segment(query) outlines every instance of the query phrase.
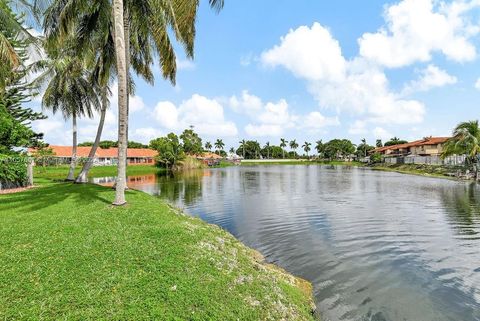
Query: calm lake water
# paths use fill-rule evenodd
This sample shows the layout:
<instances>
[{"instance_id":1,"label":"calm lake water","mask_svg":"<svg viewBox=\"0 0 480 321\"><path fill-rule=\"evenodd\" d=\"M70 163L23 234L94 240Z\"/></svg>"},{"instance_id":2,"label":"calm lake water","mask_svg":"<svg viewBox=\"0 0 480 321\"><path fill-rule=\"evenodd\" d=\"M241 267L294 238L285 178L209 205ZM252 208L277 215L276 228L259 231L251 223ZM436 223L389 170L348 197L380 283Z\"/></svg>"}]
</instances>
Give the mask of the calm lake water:
<instances>
[{"instance_id":1,"label":"calm lake water","mask_svg":"<svg viewBox=\"0 0 480 321\"><path fill-rule=\"evenodd\" d=\"M470 183L390 173L358 168L319 166L283 166L234 167L198 171L177 176L161 176L149 175L129 178L131 187L159 196L182 208L188 213L223 227L249 246L261 251L268 260L313 283L316 305L324 320L362 320L465 321L480 320L480 186ZM106 184L110 179L99 179Z\"/></svg>"}]
</instances>

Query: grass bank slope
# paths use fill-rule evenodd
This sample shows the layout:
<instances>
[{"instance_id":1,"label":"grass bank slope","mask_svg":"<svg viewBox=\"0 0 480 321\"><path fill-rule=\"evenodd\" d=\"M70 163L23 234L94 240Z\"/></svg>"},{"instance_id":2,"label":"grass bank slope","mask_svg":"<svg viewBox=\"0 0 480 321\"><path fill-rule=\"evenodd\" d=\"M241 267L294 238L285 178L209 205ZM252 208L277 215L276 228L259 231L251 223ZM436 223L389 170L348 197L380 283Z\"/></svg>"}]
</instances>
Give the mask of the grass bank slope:
<instances>
[{"instance_id":1,"label":"grass bank slope","mask_svg":"<svg viewBox=\"0 0 480 321\"><path fill-rule=\"evenodd\" d=\"M127 191L128 206L120 208L111 207L114 191L98 186L61 183L44 183L38 188L20 193L0 196L0 319L93 320L311 320L310 285L278 269L262 263L257 253L246 247L225 231L179 212L154 197L135 191Z\"/></svg>"},{"instance_id":2,"label":"grass bank slope","mask_svg":"<svg viewBox=\"0 0 480 321\"><path fill-rule=\"evenodd\" d=\"M69 166L64 165L60 166L49 166L44 168L40 166L34 166L34 178L44 178L61 180L66 178L68 174L69 170ZM164 171L165 170L155 166L147 165L138 165L134 166L127 166L127 175L141 175L152 174ZM97 166L92 168L89 172L89 177L108 177L117 175L117 166ZM77 166L75 170L75 176L79 174L81 170L81 166Z\"/></svg>"}]
</instances>

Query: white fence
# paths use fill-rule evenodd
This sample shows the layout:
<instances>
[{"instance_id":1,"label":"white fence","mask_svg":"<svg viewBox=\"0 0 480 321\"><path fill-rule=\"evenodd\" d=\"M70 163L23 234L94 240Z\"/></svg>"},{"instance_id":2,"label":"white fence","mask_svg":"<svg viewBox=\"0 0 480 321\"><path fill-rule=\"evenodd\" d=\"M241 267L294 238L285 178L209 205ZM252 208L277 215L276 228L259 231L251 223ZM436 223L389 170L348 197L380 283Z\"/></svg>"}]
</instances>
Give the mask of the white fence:
<instances>
[{"instance_id":1,"label":"white fence","mask_svg":"<svg viewBox=\"0 0 480 321\"><path fill-rule=\"evenodd\" d=\"M439 156L416 156L394 157L388 157L384 158L384 163L395 164L419 164L436 165L459 166L465 164L466 156L464 155L453 155L443 159Z\"/></svg>"}]
</instances>

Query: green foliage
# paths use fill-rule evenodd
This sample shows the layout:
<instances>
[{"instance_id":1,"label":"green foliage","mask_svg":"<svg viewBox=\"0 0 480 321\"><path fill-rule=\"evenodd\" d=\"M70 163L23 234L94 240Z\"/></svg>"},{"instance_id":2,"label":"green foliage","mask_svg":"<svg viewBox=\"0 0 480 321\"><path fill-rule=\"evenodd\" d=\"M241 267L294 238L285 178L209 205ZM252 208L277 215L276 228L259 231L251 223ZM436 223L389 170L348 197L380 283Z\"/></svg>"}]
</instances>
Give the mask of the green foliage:
<instances>
[{"instance_id":1,"label":"green foliage","mask_svg":"<svg viewBox=\"0 0 480 321\"><path fill-rule=\"evenodd\" d=\"M453 136L444 144L443 149L442 157L445 157L456 154L459 155L467 155L467 162L473 164L478 163L478 159L480 152L480 129L478 120L463 122L457 125L453 132Z\"/></svg>"},{"instance_id":2,"label":"green foliage","mask_svg":"<svg viewBox=\"0 0 480 321\"><path fill-rule=\"evenodd\" d=\"M0 154L0 189L5 188L12 188L24 186L26 185L28 180L27 173L26 158L16 153L11 153L9 154Z\"/></svg>"},{"instance_id":3,"label":"green foliage","mask_svg":"<svg viewBox=\"0 0 480 321\"><path fill-rule=\"evenodd\" d=\"M261 151L261 147L258 141L246 141L244 140L238 149L237 148L236 154L241 156L245 158L246 159L259 159L260 157Z\"/></svg>"},{"instance_id":4,"label":"green foliage","mask_svg":"<svg viewBox=\"0 0 480 321\"><path fill-rule=\"evenodd\" d=\"M156 158L157 164L162 167L164 167L168 170L176 167L177 163L185 158L185 153L182 146L179 141L178 136L173 133L169 133L166 137L162 137L155 139L150 142L150 148L151 148L157 151L159 155Z\"/></svg>"},{"instance_id":5,"label":"green foliage","mask_svg":"<svg viewBox=\"0 0 480 321\"><path fill-rule=\"evenodd\" d=\"M390 146L402 144L408 143L408 141L399 139L398 137L394 137L392 138L383 145L386 146Z\"/></svg>"},{"instance_id":6,"label":"green foliage","mask_svg":"<svg viewBox=\"0 0 480 321\"><path fill-rule=\"evenodd\" d=\"M193 129L186 129L180 136L181 141L182 139L183 146L183 150L186 154L193 155L197 155L202 153L203 152L203 148L202 139L197 135L199 134L195 133Z\"/></svg>"},{"instance_id":7,"label":"green foliage","mask_svg":"<svg viewBox=\"0 0 480 321\"><path fill-rule=\"evenodd\" d=\"M356 150L355 155L359 158L367 157L368 156L368 152L374 149L375 149L375 147L367 144L365 140L362 140L362 143L358 145Z\"/></svg>"},{"instance_id":8,"label":"green foliage","mask_svg":"<svg viewBox=\"0 0 480 321\"><path fill-rule=\"evenodd\" d=\"M104 140L105 141L100 141L99 146L100 148L105 149L114 148L118 147L118 141ZM128 148L138 148L136 149L143 148L148 148L148 145L133 141L128 141ZM89 147L93 146L93 142L84 142L77 145L80 147Z\"/></svg>"},{"instance_id":9,"label":"green foliage","mask_svg":"<svg viewBox=\"0 0 480 321\"><path fill-rule=\"evenodd\" d=\"M370 162L375 164L377 163L381 163L382 161L382 155L379 153L372 153L374 154L370 155Z\"/></svg>"},{"instance_id":10,"label":"green foliage","mask_svg":"<svg viewBox=\"0 0 480 321\"><path fill-rule=\"evenodd\" d=\"M355 147L350 140L344 139L333 139L327 143L323 146L324 152L325 157L331 159L341 159L350 155L355 152Z\"/></svg>"},{"instance_id":11,"label":"green foliage","mask_svg":"<svg viewBox=\"0 0 480 321\"><path fill-rule=\"evenodd\" d=\"M376 142L376 147L378 148L383 147L383 144L381 139L377 139Z\"/></svg>"},{"instance_id":12,"label":"green foliage","mask_svg":"<svg viewBox=\"0 0 480 321\"><path fill-rule=\"evenodd\" d=\"M284 149L279 146L271 145L267 146L265 146L261 151L261 153L262 157L266 158L279 159L283 157L284 153Z\"/></svg>"}]
</instances>

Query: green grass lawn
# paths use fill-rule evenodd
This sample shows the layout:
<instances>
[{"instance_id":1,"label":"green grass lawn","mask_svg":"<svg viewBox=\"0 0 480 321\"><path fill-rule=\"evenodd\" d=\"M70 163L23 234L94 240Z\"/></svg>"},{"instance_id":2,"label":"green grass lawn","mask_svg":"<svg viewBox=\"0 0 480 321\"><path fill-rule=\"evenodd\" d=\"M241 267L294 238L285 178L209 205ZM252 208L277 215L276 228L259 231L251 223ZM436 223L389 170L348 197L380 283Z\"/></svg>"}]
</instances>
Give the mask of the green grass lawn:
<instances>
[{"instance_id":1,"label":"green grass lawn","mask_svg":"<svg viewBox=\"0 0 480 321\"><path fill-rule=\"evenodd\" d=\"M69 166L65 165L60 166L49 166L44 168L39 166L34 166L34 178L43 178L62 179L66 178L69 170ZM165 170L155 166L147 165L138 165L134 166L127 166L127 175L140 175L156 173L160 172ZM101 177L116 176L117 172L117 166L96 166L91 169L88 176L91 177ZM77 176L81 170L81 166L77 166L75 172Z\"/></svg>"},{"instance_id":2,"label":"green grass lawn","mask_svg":"<svg viewBox=\"0 0 480 321\"><path fill-rule=\"evenodd\" d=\"M229 234L221 229L185 215L156 198L137 191L127 191L128 206L122 207L110 206L115 194L111 189L88 184L52 183L45 179L40 179L38 188L15 194L0 196L0 319L47 320L279 320L312 320L309 285L279 270L260 262L255 252L244 246Z\"/></svg>"}]
</instances>

